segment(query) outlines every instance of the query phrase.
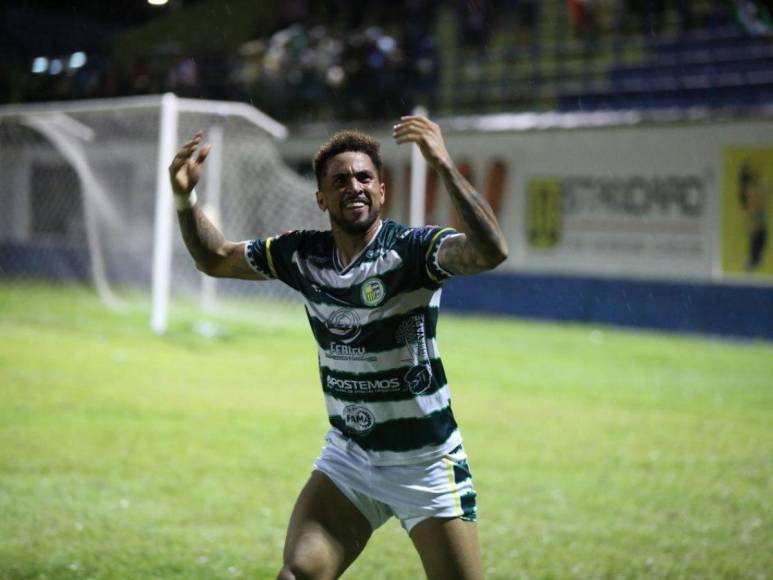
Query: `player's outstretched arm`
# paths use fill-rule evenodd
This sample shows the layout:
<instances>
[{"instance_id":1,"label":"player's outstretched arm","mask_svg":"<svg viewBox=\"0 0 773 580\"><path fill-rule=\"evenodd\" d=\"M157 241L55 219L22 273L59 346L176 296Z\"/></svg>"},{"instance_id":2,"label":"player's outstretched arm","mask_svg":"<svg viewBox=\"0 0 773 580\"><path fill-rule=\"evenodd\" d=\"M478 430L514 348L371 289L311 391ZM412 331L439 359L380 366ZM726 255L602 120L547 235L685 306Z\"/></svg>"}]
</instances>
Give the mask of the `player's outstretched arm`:
<instances>
[{"instance_id":1,"label":"player's outstretched arm","mask_svg":"<svg viewBox=\"0 0 773 580\"><path fill-rule=\"evenodd\" d=\"M424 116L405 116L394 126L393 135L398 143L414 143L418 145L426 161L440 175L460 218L464 235L447 238L441 247L438 256L438 262L442 268L455 274L474 274L492 269L507 258L508 250L506 241L492 209L488 203L460 173L455 167L446 148L439 126Z\"/></svg>"},{"instance_id":2,"label":"player's outstretched arm","mask_svg":"<svg viewBox=\"0 0 773 580\"><path fill-rule=\"evenodd\" d=\"M211 276L259 280L265 278L249 267L244 255L244 243L237 243L226 240L218 228L214 226L197 203L194 188L198 182L203 169L203 164L210 150L209 144L202 144L203 134L199 132L180 148L169 167L171 183L177 209L178 221L184 242L198 269Z\"/></svg>"}]
</instances>

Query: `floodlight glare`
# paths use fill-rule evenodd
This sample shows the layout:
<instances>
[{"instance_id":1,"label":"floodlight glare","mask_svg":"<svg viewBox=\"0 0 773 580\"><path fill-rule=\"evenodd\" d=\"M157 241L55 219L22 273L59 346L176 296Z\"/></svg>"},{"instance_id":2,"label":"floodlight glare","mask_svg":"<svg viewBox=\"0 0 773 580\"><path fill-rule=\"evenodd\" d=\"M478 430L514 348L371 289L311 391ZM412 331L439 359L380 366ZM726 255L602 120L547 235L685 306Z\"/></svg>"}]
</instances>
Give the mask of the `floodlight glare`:
<instances>
[{"instance_id":1,"label":"floodlight glare","mask_svg":"<svg viewBox=\"0 0 773 580\"><path fill-rule=\"evenodd\" d=\"M47 71L49 62L47 58L42 56L34 58L32 63L31 72L35 74L41 74Z\"/></svg>"},{"instance_id":2,"label":"floodlight glare","mask_svg":"<svg viewBox=\"0 0 773 580\"><path fill-rule=\"evenodd\" d=\"M55 75L61 73L63 69L63 62L59 59L54 59L50 61L49 74Z\"/></svg>"},{"instance_id":3,"label":"floodlight glare","mask_svg":"<svg viewBox=\"0 0 773 580\"><path fill-rule=\"evenodd\" d=\"M82 67L86 64L87 58L85 53L80 51L72 54L69 60L68 67L71 69L77 69Z\"/></svg>"},{"instance_id":4,"label":"floodlight glare","mask_svg":"<svg viewBox=\"0 0 773 580\"><path fill-rule=\"evenodd\" d=\"M148 0L148 3L152 5L159 6L167 4L168 0Z\"/></svg>"}]
</instances>

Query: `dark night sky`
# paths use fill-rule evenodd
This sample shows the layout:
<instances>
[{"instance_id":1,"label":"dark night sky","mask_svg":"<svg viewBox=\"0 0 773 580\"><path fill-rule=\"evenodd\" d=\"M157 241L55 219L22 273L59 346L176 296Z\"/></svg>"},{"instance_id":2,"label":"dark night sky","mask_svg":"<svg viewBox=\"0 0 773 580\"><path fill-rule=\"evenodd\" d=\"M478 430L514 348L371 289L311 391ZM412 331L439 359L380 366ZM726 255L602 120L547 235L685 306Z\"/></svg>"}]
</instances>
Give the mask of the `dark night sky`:
<instances>
[{"instance_id":1,"label":"dark night sky","mask_svg":"<svg viewBox=\"0 0 773 580\"><path fill-rule=\"evenodd\" d=\"M140 24L169 10L169 6L159 7L149 5L146 0L76 0L72 1L52 0L4 0L3 5L27 10L42 11L78 18L124 26Z\"/></svg>"},{"instance_id":2,"label":"dark night sky","mask_svg":"<svg viewBox=\"0 0 773 580\"><path fill-rule=\"evenodd\" d=\"M175 8L170 5L159 7L149 5L146 0L4 0L0 6L0 48L7 54L23 60L38 55L58 55L80 50L91 51L106 50L113 35L122 30L138 26L153 19L164 15ZM197 0L185 0L185 4L192 4ZM172 0L181 4L183 0Z\"/></svg>"}]
</instances>

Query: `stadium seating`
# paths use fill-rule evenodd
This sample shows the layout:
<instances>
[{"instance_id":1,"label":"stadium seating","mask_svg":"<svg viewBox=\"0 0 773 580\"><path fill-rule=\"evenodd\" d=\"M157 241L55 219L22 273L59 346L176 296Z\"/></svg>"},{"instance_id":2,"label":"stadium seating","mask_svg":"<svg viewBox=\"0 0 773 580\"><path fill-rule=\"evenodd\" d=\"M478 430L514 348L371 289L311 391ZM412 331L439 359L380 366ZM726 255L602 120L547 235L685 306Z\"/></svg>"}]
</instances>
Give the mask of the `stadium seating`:
<instances>
[{"instance_id":1,"label":"stadium seating","mask_svg":"<svg viewBox=\"0 0 773 580\"><path fill-rule=\"evenodd\" d=\"M398 3L375 22L349 23L341 30L341 23L322 13L291 25L262 26L275 32L256 38L245 31L229 50L193 49L182 39L174 43L163 41L118 63L109 42L121 43L121 37L103 36L81 47L89 52L87 64L77 71L35 72L29 67L38 53L61 62L61 50L37 45L20 32L19 21L35 19L45 31L75 30L67 16L41 8L18 10L0 8L0 29L17 45L17 55L0 65L0 102L26 102L111 97L172 91L182 96L247 102L286 122L391 118L421 103L439 116L524 111L566 111L643 108L759 106L773 102L773 39L751 34L740 23L732 1L713 0L667 3L654 19L653 3L618 0L597 4L593 25L578 30L565 0L471 3L484 11L472 23L464 20L469 11L456 9L465 3L436 2ZM188 64L186 79L175 68ZM68 46L73 43L62 37L60 44ZM417 9L422 18L408 17Z\"/></svg>"},{"instance_id":2,"label":"stadium seating","mask_svg":"<svg viewBox=\"0 0 773 580\"><path fill-rule=\"evenodd\" d=\"M564 91L559 98L559 107L564 111L644 108L642 109L703 106L712 107L757 106L773 101L773 42L770 38L749 36L736 27L724 27L692 35L687 35L664 42L652 42L648 48L648 54L642 62L630 65L614 65L609 68L607 88L599 90Z\"/></svg>"}]
</instances>

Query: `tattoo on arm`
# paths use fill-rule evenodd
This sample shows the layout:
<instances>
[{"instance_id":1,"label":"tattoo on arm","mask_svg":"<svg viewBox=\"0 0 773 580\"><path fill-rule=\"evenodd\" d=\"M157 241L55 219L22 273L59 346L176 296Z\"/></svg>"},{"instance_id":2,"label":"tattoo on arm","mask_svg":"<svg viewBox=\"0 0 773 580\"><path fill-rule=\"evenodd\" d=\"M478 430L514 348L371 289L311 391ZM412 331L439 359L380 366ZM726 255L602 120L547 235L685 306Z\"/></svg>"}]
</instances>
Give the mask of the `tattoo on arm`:
<instances>
[{"instance_id":1,"label":"tattoo on arm","mask_svg":"<svg viewBox=\"0 0 773 580\"><path fill-rule=\"evenodd\" d=\"M439 264L443 269L456 275L465 275L478 273L487 269L478 264L474 254L468 251L466 235L460 235L446 238L442 243L438 256L438 260Z\"/></svg>"},{"instance_id":2,"label":"tattoo on arm","mask_svg":"<svg viewBox=\"0 0 773 580\"><path fill-rule=\"evenodd\" d=\"M492 269L507 257L507 245L503 234L493 211L489 204L459 172L454 166L440 170L444 184L450 195L461 222L464 235L446 239L441 247L438 257L441 267L455 274L472 274Z\"/></svg>"}]
</instances>

